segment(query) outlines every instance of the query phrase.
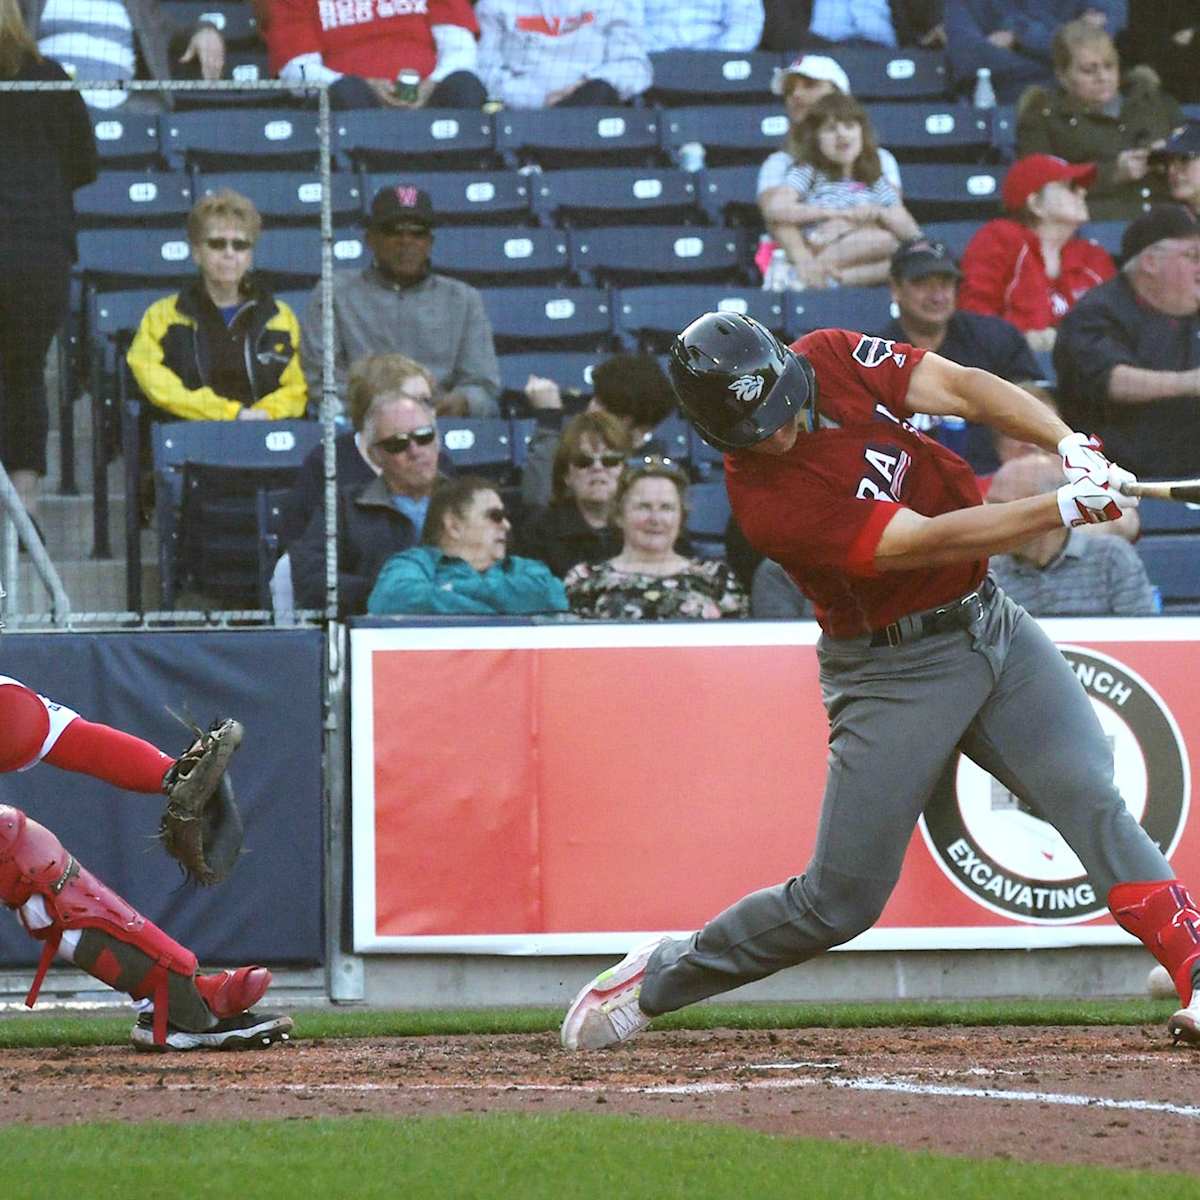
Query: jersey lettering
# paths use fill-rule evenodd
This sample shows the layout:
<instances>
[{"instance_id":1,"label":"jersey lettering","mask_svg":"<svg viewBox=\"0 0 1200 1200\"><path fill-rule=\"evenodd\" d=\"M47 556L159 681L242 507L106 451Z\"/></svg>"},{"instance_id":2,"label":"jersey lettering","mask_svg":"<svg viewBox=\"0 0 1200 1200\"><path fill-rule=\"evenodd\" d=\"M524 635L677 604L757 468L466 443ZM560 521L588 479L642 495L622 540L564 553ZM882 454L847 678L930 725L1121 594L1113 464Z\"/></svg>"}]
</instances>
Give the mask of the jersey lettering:
<instances>
[{"instance_id":1,"label":"jersey lettering","mask_svg":"<svg viewBox=\"0 0 1200 1200\"><path fill-rule=\"evenodd\" d=\"M856 491L856 498L899 502L904 483L911 461L910 454L892 445L868 445L863 452L869 469L868 473L859 480Z\"/></svg>"},{"instance_id":2,"label":"jersey lettering","mask_svg":"<svg viewBox=\"0 0 1200 1200\"><path fill-rule=\"evenodd\" d=\"M879 366L891 357L894 345L893 341L873 336L863 335L852 352L852 357L862 365L868 368L874 368Z\"/></svg>"}]
</instances>

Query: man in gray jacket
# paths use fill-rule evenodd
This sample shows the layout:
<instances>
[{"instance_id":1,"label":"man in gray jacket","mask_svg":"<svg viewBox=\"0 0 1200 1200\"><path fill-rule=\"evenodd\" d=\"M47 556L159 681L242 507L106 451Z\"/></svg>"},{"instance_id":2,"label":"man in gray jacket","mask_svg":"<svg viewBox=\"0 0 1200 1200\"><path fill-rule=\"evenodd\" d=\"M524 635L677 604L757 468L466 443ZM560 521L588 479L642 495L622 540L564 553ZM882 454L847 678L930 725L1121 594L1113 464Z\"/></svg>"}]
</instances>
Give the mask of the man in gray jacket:
<instances>
[{"instance_id":1,"label":"man in gray jacket","mask_svg":"<svg viewBox=\"0 0 1200 1200\"><path fill-rule=\"evenodd\" d=\"M497 415L500 378L492 331L479 291L463 282L431 271L430 260L435 216L429 194L411 185L401 184L382 188L373 199L366 239L374 260L364 271L335 273L333 280L334 363L336 395L343 398L349 367L361 357L377 354L401 352L431 370L441 389L435 403L439 415L482 417ZM318 284L301 323L301 363L314 404L322 397L323 329L323 297Z\"/></svg>"}]
</instances>

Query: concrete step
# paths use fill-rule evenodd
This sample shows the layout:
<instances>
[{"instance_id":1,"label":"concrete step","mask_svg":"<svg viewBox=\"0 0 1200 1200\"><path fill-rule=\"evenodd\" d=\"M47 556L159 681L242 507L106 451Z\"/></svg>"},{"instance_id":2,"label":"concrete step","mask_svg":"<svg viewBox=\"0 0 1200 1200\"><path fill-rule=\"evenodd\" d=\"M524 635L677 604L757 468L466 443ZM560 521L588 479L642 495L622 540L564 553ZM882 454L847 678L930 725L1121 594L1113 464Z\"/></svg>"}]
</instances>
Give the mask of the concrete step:
<instances>
[{"instance_id":1,"label":"concrete step","mask_svg":"<svg viewBox=\"0 0 1200 1200\"><path fill-rule=\"evenodd\" d=\"M106 613L124 612L128 610L125 560L62 559L54 558L54 564L61 579L73 612ZM23 555L19 560L17 580L4 582L10 596L6 602L6 612L15 625L18 614L47 615L53 611L51 599L34 570L28 557ZM149 610L160 609L158 561L153 556L143 560L142 572L143 608Z\"/></svg>"}]
</instances>

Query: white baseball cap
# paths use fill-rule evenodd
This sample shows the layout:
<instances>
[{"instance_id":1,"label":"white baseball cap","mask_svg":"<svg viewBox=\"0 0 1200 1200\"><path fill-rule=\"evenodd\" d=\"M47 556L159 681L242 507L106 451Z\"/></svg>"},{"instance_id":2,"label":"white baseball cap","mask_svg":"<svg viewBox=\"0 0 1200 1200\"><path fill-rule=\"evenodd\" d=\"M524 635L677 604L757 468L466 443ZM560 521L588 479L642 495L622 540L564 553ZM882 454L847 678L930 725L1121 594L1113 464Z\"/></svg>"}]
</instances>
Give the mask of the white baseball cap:
<instances>
[{"instance_id":1,"label":"white baseball cap","mask_svg":"<svg viewBox=\"0 0 1200 1200\"><path fill-rule=\"evenodd\" d=\"M804 54L785 67L775 69L771 84L772 93L783 96L785 80L792 75L802 75L812 79L827 81L843 94L850 95L851 91L848 77L843 69L833 58L821 55Z\"/></svg>"}]
</instances>

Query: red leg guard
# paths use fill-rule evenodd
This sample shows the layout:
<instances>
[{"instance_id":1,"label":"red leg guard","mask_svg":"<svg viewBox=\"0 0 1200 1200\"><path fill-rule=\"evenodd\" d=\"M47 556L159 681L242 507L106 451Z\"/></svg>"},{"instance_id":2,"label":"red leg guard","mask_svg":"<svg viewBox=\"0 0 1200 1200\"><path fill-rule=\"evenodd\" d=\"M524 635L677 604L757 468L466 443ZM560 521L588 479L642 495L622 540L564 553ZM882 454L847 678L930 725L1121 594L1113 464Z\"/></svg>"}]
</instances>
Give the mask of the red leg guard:
<instances>
[{"instance_id":1,"label":"red leg guard","mask_svg":"<svg viewBox=\"0 0 1200 1200\"><path fill-rule=\"evenodd\" d=\"M45 706L35 693L17 682L0 683L0 772L14 771L33 762L44 744L50 729L49 719Z\"/></svg>"},{"instance_id":2,"label":"red leg guard","mask_svg":"<svg viewBox=\"0 0 1200 1200\"><path fill-rule=\"evenodd\" d=\"M198 975L195 981L197 989L216 1018L223 1019L248 1011L264 995L270 984L272 977L268 969L257 966L250 966L220 972L212 975Z\"/></svg>"},{"instance_id":3,"label":"red leg guard","mask_svg":"<svg viewBox=\"0 0 1200 1200\"><path fill-rule=\"evenodd\" d=\"M1159 962L1170 973L1184 1007L1190 1003L1193 989L1192 970L1200 960L1200 913L1185 887L1177 880L1121 883L1109 891L1108 905L1117 923L1140 939Z\"/></svg>"}]
</instances>

